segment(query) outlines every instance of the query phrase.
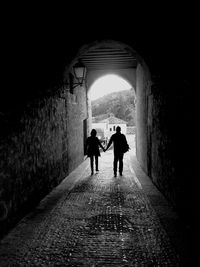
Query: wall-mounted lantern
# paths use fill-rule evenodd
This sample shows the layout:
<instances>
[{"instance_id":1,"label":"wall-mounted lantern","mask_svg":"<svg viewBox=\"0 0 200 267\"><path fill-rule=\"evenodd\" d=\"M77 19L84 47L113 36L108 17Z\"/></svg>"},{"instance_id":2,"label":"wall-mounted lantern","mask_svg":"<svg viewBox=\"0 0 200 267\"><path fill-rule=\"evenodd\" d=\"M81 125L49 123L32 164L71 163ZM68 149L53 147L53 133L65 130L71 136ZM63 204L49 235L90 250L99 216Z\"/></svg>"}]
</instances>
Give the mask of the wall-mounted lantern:
<instances>
[{"instance_id":1,"label":"wall-mounted lantern","mask_svg":"<svg viewBox=\"0 0 200 267\"><path fill-rule=\"evenodd\" d=\"M86 76L86 68L84 64L82 63L80 59L78 59L78 62L73 65L72 68L71 73L70 71L68 75L68 79L65 83L66 86L69 86L70 93L72 94L75 92L72 90L78 86L82 86Z\"/></svg>"},{"instance_id":2,"label":"wall-mounted lantern","mask_svg":"<svg viewBox=\"0 0 200 267\"><path fill-rule=\"evenodd\" d=\"M83 84L83 82L85 78L86 72L86 68L84 64L82 63L80 59L79 59L77 63L73 66L73 72L75 77L78 82L76 83L74 83L73 88L77 86L82 86Z\"/></svg>"}]
</instances>

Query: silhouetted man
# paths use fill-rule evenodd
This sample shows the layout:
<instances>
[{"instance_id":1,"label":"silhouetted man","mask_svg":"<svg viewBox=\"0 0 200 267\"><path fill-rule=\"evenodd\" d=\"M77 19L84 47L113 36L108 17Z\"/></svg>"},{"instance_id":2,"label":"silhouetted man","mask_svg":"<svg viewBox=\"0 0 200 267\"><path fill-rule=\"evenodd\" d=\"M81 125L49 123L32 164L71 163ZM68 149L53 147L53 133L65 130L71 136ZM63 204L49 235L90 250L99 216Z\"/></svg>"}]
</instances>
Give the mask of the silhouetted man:
<instances>
[{"instance_id":1,"label":"silhouetted man","mask_svg":"<svg viewBox=\"0 0 200 267\"><path fill-rule=\"evenodd\" d=\"M117 164L119 160L119 174L122 175L123 169L123 156L125 152L129 149L125 135L121 133L121 129L118 125L116 128L116 133L112 135L107 146L106 150L109 148L113 141L114 147L114 157L113 168L115 178L117 174Z\"/></svg>"}]
</instances>

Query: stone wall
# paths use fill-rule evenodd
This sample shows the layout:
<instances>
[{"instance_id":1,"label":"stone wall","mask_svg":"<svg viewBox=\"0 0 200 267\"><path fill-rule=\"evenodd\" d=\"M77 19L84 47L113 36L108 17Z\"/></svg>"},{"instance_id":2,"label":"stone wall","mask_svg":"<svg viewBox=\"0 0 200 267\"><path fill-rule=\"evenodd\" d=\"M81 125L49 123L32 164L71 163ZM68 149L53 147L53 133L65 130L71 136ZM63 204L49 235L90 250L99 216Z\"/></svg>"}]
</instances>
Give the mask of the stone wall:
<instances>
[{"instance_id":1,"label":"stone wall","mask_svg":"<svg viewBox=\"0 0 200 267\"><path fill-rule=\"evenodd\" d=\"M86 98L85 96L86 92L85 88L77 88L72 96L67 90L61 91L55 95L38 100L36 105L30 102L20 119L19 123L18 131L14 131L1 138L0 149L0 236L4 234L9 228L49 192L57 185L61 182L63 178L83 160L83 120L87 115Z\"/></svg>"},{"instance_id":2,"label":"stone wall","mask_svg":"<svg viewBox=\"0 0 200 267\"><path fill-rule=\"evenodd\" d=\"M150 75L147 68L146 67L141 65L139 63L136 72L136 149L137 157L142 167L147 174L148 172L148 142L149 142L147 134L148 128L148 112L147 99L150 89L151 84L150 79Z\"/></svg>"},{"instance_id":3,"label":"stone wall","mask_svg":"<svg viewBox=\"0 0 200 267\"><path fill-rule=\"evenodd\" d=\"M191 154L188 154L189 135L185 129L187 108L186 92L187 88L183 81L168 79L170 80L156 81L152 86L151 91L151 95L149 99L149 129L148 136L150 136L151 142L149 146L149 152L150 162L148 170L150 176L154 182L177 209L181 211L180 209L187 211L187 206L191 204L191 199L190 192L188 192L188 162L187 157Z\"/></svg>"},{"instance_id":4,"label":"stone wall","mask_svg":"<svg viewBox=\"0 0 200 267\"><path fill-rule=\"evenodd\" d=\"M127 134L135 134L136 132L136 126L127 126Z\"/></svg>"},{"instance_id":5,"label":"stone wall","mask_svg":"<svg viewBox=\"0 0 200 267\"><path fill-rule=\"evenodd\" d=\"M68 94L68 108L67 125L68 123L67 133L68 139L67 137L68 149L68 161L69 171L71 171L76 167L83 161L84 155L84 128L83 121L88 118L87 101L85 88L81 87L77 87L74 89L74 93L73 95L69 93Z\"/></svg>"},{"instance_id":6,"label":"stone wall","mask_svg":"<svg viewBox=\"0 0 200 267\"><path fill-rule=\"evenodd\" d=\"M192 204L191 189L188 193L188 179L191 175L188 171L188 157L190 155L188 131L185 130L185 125L188 117L187 100L187 91L189 87L183 81L177 80L173 77L167 79L155 78L150 82L148 74L140 64L137 69L136 106L137 125L136 130L136 134L137 158L145 172L149 175L154 183L177 210L181 213L189 214L190 207Z\"/></svg>"}]
</instances>

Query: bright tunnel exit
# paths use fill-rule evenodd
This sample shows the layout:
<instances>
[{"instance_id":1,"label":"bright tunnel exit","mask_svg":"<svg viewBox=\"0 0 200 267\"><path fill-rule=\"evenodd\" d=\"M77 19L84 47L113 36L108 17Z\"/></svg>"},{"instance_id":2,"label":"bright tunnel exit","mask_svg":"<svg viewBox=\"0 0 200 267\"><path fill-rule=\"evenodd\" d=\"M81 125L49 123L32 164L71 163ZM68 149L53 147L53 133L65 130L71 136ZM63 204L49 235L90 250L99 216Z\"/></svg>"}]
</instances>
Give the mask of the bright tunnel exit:
<instances>
[{"instance_id":1,"label":"bright tunnel exit","mask_svg":"<svg viewBox=\"0 0 200 267\"><path fill-rule=\"evenodd\" d=\"M102 97L108 94L115 92L124 90L128 90L132 88L132 86L125 80L117 75L112 74L108 74L96 80L91 87L89 93L88 91L88 96L92 101Z\"/></svg>"},{"instance_id":2,"label":"bright tunnel exit","mask_svg":"<svg viewBox=\"0 0 200 267\"><path fill-rule=\"evenodd\" d=\"M135 122L135 90L131 84L121 77L115 74L107 74L97 79L91 86L88 92L88 97L91 102L92 128L97 130L97 134L100 141L105 145L107 144L111 137L116 131L116 127L120 126L122 134L125 134L132 152L135 153L135 131L136 127Z\"/></svg>"}]
</instances>

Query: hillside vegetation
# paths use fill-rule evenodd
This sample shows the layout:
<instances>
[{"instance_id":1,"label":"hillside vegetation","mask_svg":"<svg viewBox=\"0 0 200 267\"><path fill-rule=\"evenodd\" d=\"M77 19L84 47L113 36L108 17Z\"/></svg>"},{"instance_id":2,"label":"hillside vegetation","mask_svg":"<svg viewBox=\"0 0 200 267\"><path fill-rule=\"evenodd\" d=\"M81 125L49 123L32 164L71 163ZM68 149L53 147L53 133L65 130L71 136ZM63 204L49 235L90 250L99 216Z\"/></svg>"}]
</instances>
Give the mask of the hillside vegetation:
<instances>
[{"instance_id":1,"label":"hillside vegetation","mask_svg":"<svg viewBox=\"0 0 200 267\"><path fill-rule=\"evenodd\" d=\"M92 102L92 115L93 117L100 116L100 115L113 113L115 117L119 118L126 121L128 126L134 126L135 124L135 94L134 89L130 89L132 90L126 90L118 92L111 93L93 101Z\"/></svg>"}]
</instances>

